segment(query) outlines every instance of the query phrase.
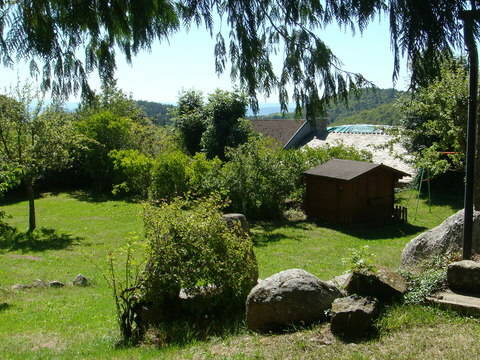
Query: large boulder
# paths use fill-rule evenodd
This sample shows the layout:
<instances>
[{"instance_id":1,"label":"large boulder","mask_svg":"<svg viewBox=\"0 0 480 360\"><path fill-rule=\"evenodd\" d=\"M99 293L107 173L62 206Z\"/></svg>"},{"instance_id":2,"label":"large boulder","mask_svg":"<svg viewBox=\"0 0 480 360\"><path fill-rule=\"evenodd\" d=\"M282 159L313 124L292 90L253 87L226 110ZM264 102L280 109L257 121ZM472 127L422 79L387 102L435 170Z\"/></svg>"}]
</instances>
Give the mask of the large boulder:
<instances>
[{"instance_id":1,"label":"large boulder","mask_svg":"<svg viewBox=\"0 0 480 360\"><path fill-rule=\"evenodd\" d=\"M403 250L400 264L404 267L413 266L425 259L437 255L444 254L450 251L458 251L462 248L463 236L464 211L462 209L448 218L438 226L417 236L408 243ZM474 211L474 235L472 247L474 252L480 251L480 211Z\"/></svg>"},{"instance_id":2,"label":"large boulder","mask_svg":"<svg viewBox=\"0 0 480 360\"><path fill-rule=\"evenodd\" d=\"M370 297L362 297L355 295L336 299L335 300L332 305L331 331L336 335L343 337L354 338L364 337L372 330L374 321L378 313L379 305L377 299Z\"/></svg>"},{"instance_id":3,"label":"large boulder","mask_svg":"<svg viewBox=\"0 0 480 360\"><path fill-rule=\"evenodd\" d=\"M357 294L357 295L374 297L385 302L389 302L399 298L406 292L407 288L406 282L402 276L395 272L384 269L380 269L374 272L364 272L354 271L349 277L345 285L345 289L348 294Z\"/></svg>"},{"instance_id":4,"label":"large boulder","mask_svg":"<svg viewBox=\"0 0 480 360\"><path fill-rule=\"evenodd\" d=\"M480 294L480 263L474 261L468 260L464 260L449 264L447 272L447 279L448 285L450 289L462 292L474 294Z\"/></svg>"},{"instance_id":5,"label":"large boulder","mask_svg":"<svg viewBox=\"0 0 480 360\"><path fill-rule=\"evenodd\" d=\"M248 328L257 331L277 330L295 324L306 324L325 319L325 311L330 308L333 301L342 295L336 287L320 280L315 276L301 269L288 269L263 280L253 288L247 298L246 307L246 319Z\"/></svg>"}]
</instances>

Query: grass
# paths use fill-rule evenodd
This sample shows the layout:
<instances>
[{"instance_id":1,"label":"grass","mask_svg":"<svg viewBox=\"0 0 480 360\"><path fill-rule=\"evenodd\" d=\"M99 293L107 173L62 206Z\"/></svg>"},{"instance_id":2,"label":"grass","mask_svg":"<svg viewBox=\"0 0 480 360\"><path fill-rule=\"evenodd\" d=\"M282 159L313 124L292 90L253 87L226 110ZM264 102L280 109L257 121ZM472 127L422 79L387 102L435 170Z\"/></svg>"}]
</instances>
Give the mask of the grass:
<instances>
[{"instance_id":1,"label":"grass","mask_svg":"<svg viewBox=\"0 0 480 360\"><path fill-rule=\"evenodd\" d=\"M44 228L32 235L26 234L27 222L27 203L18 199L8 200L2 208L12 217L8 221L19 230L11 237L0 240L0 359L40 359L63 358L67 359L106 358L126 359L139 358L247 359L254 358L338 358L342 359L387 358L418 358L422 348L435 358L434 350L426 348L429 343L422 334L432 328L435 334L431 343L440 347L437 351L449 358L462 358L466 352L460 350L470 346L479 353L480 347L474 340L480 333L478 322L428 308L405 306L390 309L379 324L381 336L368 342L354 345L343 344L330 336L323 325L288 335L262 336L249 333L241 326L234 331L205 341L196 341L194 334L186 334L187 344L174 344L158 349L153 346L120 349L115 347L118 335L111 292L103 276L106 266L106 257L109 252L122 246L129 233L142 233L141 206L135 203L90 197L82 193L43 194L36 202L39 226ZM461 195L450 193L433 196L431 212L424 198L420 199L417 217L407 225L392 225L374 228L362 226L342 228L302 221L277 223L256 223L252 229L261 278L288 268L303 268L325 280L347 270L341 259L349 254L349 249L368 245L381 265L393 268L398 266L401 250L407 241L423 230L435 226L461 206ZM10 291L11 284L28 284L37 279L66 281L67 287L60 289L31 289L23 291ZM69 283L79 272L93 280L93 286L84 288L72 287ZM411 209L416 200L409 191L399 194L400 201ZM455 329L463 329L464 339L449 335L460 333ZM460 341L455 351L454 341ZM413 346L416 341L421 345Z\"/></svg>"}]
</instances>

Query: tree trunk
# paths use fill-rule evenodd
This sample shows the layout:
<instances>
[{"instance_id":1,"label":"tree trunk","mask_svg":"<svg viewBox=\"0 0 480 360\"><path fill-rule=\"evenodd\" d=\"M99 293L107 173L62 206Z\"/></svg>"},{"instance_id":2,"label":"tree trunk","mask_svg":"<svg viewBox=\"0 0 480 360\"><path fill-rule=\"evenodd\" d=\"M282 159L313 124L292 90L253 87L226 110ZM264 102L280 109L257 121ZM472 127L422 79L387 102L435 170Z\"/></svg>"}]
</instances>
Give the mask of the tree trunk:
<instances>
[{"instance_id":1,"label":"tree trunk","mask_svg":"<svg viewBox=\"0 0 480 360\"><path fill-rule=\"evenodd\" d=\"M34 193L33 178L26 178L25 183L26 188L29 204L29 227L28 231L31 232L36 229L35 203L34 205Z\"/></svg>"}]
</instances>

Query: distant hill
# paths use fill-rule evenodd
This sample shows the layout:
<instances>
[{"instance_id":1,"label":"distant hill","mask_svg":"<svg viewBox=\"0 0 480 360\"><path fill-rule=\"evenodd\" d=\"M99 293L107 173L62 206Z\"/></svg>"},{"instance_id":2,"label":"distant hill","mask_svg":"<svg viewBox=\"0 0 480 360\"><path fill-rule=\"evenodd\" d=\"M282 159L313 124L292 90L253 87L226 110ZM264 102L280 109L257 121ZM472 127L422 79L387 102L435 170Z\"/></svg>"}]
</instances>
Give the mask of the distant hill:
<instances>
[{"instance_id":1,"label":"distant hill","mask_svg":"<svg viewBox=\"0 0 480 360\"><path fill-rule=\"evenodd\" d=\"M160 125L172 125L172 117L170 113L175 107L174 105L158 103L156 102L146 101L140 100L136 100L137 105L142 108L146 115L152 119L155 124Z\"/></svg>"},{"instance_id":2,"label":"distant hill","mask_svg":"<svg viewBox=\"0 0 480 360\"><path fill-rule=\"evenodd\" d=\"M330 105L327 114L328 122L329 126L333 126L345 124L356 124L360 123L397 125L399 123L400 115L397 109L393 105L395 101L403 92L392 89L364 89L355 94L350 94L348 98L348 105L341 102ZM258 116L255 119L294 119L295 115L293 112L284 114L277 112L266 115Z\"/></svg>"},{"instance_id":3,"label":"distant hill","mask_svg":"<svg viewBox=\"0 0 480 360\"><path fill-rule=\"evenodd\" d=\"M380 105L373 108L359 111L352 114L338 116L336 120L328 125L331 126L336 126L350 124L367 124L396 125L400 125L400 121L401 117L400 111L394 106L393 102Z\"/></svg>"}]
</instances>

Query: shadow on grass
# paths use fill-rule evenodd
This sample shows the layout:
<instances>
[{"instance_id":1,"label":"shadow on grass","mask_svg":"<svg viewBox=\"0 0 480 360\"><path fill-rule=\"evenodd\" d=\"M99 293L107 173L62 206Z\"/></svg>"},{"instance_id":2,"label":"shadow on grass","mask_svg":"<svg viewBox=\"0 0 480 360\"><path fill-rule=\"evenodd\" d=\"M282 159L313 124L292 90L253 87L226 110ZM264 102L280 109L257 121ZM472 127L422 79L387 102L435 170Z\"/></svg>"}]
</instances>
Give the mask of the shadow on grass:
<instances>
[{"instance_id":1,"label":"shadow on grass","mask_svg":"<svg viewBox=\"0 0 480 360\"><path fill-rule=\"evenodd\" d=\"M77 200L86 202L97 203L105 202L110 201L124 201L129 203L133 203L140 202L138 198L134 196L126 196L128 195L120 196L116 196L108 192L97 192L81 190L73 191L68 192L69 196Z\"/></svg>"},{"instance_id":2,"label":"shadow on grass","mask_svg":"<svg viewBox=\"0 0 480 360\"><path fill-rule=\"evenodd\" d=\"M12 305L11 305L7 303L0 303L0 312L8 309L11 308Z\"/></svg>"},{"instance_id":3,"label":"shadow on grass","mask_svg":"<svg viewBox=\"0 0 480 360\"><path fill-rule=\"evenodd\" d=\"M364 240L368 240L391 239L414 235L427 229L426 227L414 225L407 223L392 223L380 225L364 224L338 225L320 221L312 222L314 221L306 221L288 222L290 221L262 222L256 223L252 232L252 238L255 246L260 247L286 239L299 241L309 238L308 230L312 230L315 226L332 230ZM304 230L297 232L291 232L287 230ZM281 231L284 226L286 231Z\"/></svg>"},{"instance_id":4,"label":"shadow on grass","mask_svg":"<svg viewBox=\"0 0 480 360\"><path fill-rule=\"evenodd\" d=\"M252 239L255 247L268 246L266 245L286 239L301 241L309 236L304 231L311 229L313 223L305 221L297 221L277 220L279 221L265 222L257 222L253 224ZM305 230L301 232L298 232L294 235L288 232L292 230ZM286 231L278 230L284 227Z\"/></svg>"},{"instance_id":5,"label":"shadow on grass","mask_svg":"<svg viewBox=\"0 0 480 360\"><path fill-rule=\"evenodd\" d=\"M24 252L30 251L37 252L48 250L60 250L79 242L82 238L73 236L66 233L59 233L57 230L48 228L41 228L31 232L20 232L14 228L10 227L4 230L0 236L0 249L2 250L13 251L20 250Z\"/></svg>"},{"instance_id":6,"label":"shadow on grass","mask_svg":"<svg viewBox=\"0 0 480 360\"><path fill-rule=\"evenodd\" d=\"M428 228L423 226L419 226L407 223L393 223L381 225L373 224L362 224L340 225L327 224L319 222L316 225L318 226L334 230L363 240L368 240L391 239L414 235L420 232L426 231Z\"/></svg>"},{"instance_id":7,"label":"shadow on grass","mask_svg":"<svg viewBox=\"0 0 480 360\"><path fill-rule=\"evenodd\" d=\"M143 342L153 344L159 347L170 345L176 345L180 346L199 341L204 341L214 337L222 337L236 335L245 330L244 317L243 312L236 315L232 315L221 318L206 318L201 321L181 320L173 321L152 327L148 330Z\"/></svg>"}]
</instances>

